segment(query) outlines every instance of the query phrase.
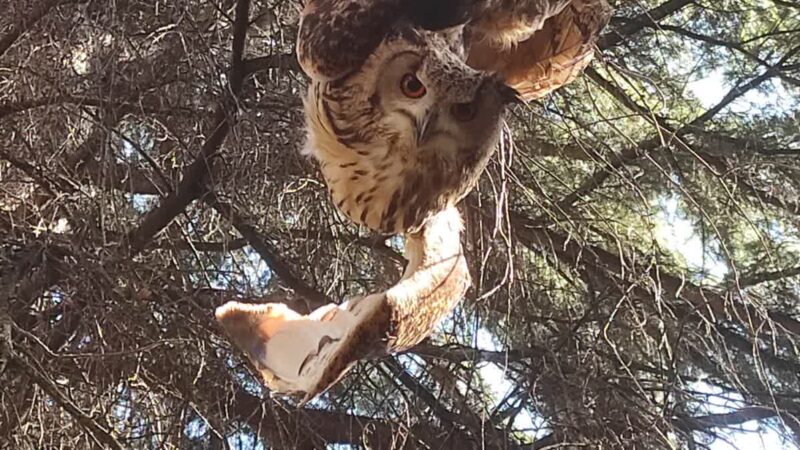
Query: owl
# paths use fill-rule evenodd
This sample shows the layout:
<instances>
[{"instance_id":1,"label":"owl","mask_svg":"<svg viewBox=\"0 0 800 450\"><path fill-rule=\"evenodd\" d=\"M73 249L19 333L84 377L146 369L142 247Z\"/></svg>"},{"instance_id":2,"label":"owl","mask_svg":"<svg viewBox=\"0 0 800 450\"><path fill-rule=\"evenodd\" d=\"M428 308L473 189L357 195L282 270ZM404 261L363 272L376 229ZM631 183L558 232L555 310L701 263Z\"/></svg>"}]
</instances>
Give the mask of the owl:
<instances>
[{"instance_id":1,"label":"owl","mask_svg":"<svg viewBox=\"0 0 800 450\"><path fill-rule=\"evenodd\" d=\"M299 63L312 80L305 102L308 137L304 152L316 158L335 205L354 222L385 233L400 233L416 230L436 211L457 203L471 189L495 148L505 106L520 99L529 100L541 96L570 81L590 61L593 38L608 19L609 9L603 0L317 0L308 3L301 19L297 48Z\"/></svg>"},{"instance_id":2,"label":"owl","mask_svg":"<svg viewBox=\"0 0 800 450\"><path fill-rule=\"evenodd\" d=\"M438 321L452 311L472 283L460 241L461 219L455 205L473 188L496 147L505 110L509 104L537 98L572 80L590 60L592 41L609 17L604 0L312 0L305 6L299 27L297 49L300 65L311 80L304 101L307 135L304 152L316 160L334 203L352 221L379 232L405 234L407 266L401 280L385 291L323 307L303 316L280 304L245 304L231 302L217 309L216 316L237 346L243 349L273 391L304 393L307 401L334 384L357 360L408 349L429 335Z\"/></svg>"},{"instance_id":3,"label":"owl","mask_svg":"<svg viewBox=\"0 0 800 450\"><path fill-rule=\"evenodd\" d=\"M342 63L348 60L336 57L342 50L325 49L331 42L316 39L323 24L335 24L351 7L374 8L377 2L336 1L320 3L314 13L305 15L301 25L298 52L302 67L312 78L305 103L308 137L304 152L317 160L333 201L340 210L356 223L384 233L401 233L418 230L433 213L456 203L465 195L485 166L495 147L505 106L517 98L516 91L508 87L501 78L469 67L466 63L461 28L442 33L422 30L395 16L383 26L383 39L362 62L353 58L354 68ZM374 30L364 30L358 35L366 35Z\"/></svg>"}]
</instances>

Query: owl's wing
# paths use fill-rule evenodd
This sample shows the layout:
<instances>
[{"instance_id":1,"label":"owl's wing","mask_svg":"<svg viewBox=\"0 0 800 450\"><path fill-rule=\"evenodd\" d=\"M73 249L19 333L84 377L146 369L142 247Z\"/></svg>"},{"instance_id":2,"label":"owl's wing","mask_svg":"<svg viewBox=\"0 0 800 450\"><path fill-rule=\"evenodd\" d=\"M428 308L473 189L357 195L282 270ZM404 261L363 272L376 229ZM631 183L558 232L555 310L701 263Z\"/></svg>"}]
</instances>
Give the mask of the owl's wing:
<instances>
[{"instance_id":1,"label":"owl's wing","mask_svg":"<svg viewBox=\"0 0 800 450\"><path fill-rule=\"evenodd\" d=\"M611 9L605 0L519 0L516 7L509 10L487 11L469 25L473 32L467 63L477 69L496 72L527 101L539 98L571 82L592 60L596 39L611 17Z\"/></svg>"},{"instance_id":2,"label":"owl's wing","mask_svg":"<svg viewBox=\"0 0 800 450\"><path fill-rule=\"evenodd\" d=\"M401 0L308 0L301 16L296 48L299 62L304 71L313 79L319 81L330 81L338 79L356 70L379 45L399 17Z\"/></svg>"},{"instance_id":3,"label":"owl's wing","mask_svg":"<svg viewBox=\"0 0 800 450\"><path fill-rule=\"evenodd\" d=\"M406 235L405 249L409 262L402 279L386 291L352 299L341 304L330 304L302 316L280 303L254 304L230 302L216 309L216 317L234 344L245 353L261 374L267 386L274 392L288 394L304 394L304 403L326 390L344 376L353 365L361 359L409 349L431 334L438 322L452 312L471 284L469 269L460 243L461 217L455 207L448 207L431 218L420 232Z\"/></svg>"},{"instance_id":4,"label":"owl's wing","mask_svg":"<svg viewBox=\"0 0 800 450\"><path fill-rule=\"evenodd\" d=\"M497 73L527 101L539 98L572 81L592 60L594 41L610 19L611 9L605 0L404 0L403 8L414 24L429 30L439 31L458 25L465 25L467 30L468 64L477 69Z\"/></svg>"},{"instance_id":5,"label":"owl's wing","mask_svg":"<svg viewBox=\"0 0 800 450\"><path fill-rule=\"evenodd\" d=\"M385 338L389 329L389 310L385 294L373 294L340 305L330 304L322 307L307 315L300 315L281 303L251 304L232 301L218 308L214 314L234 344L243 351L260 373L265 383L272 391L285 394L304 394L304 403L327 389L345 375L351 366L366 355L386 348Z\"/></svg>"}]
</instances>

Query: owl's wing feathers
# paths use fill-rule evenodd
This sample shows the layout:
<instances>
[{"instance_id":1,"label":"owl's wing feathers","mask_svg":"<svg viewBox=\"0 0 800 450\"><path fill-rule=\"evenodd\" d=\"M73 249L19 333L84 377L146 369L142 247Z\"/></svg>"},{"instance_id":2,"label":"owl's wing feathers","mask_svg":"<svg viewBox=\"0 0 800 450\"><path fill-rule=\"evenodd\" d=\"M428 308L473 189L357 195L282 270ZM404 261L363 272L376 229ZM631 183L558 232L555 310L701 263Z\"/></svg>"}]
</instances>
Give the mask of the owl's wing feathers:
<instances>
[{"instance_id":1,"label":"owl's wing feathers","mask_svg":"<svg viewBox=\"0 0 800 450\"><path fill-rule=\"evenodd\" d=\"M509 10L508 2L489 1L489 9L469 23L472 39L469 46L468 64L477 69L495 72L502 76L507 84L518 91L522 99L528 101L539 98L572 81L589 63L593 57L594 43L600 32L610 20L611 9L605 0L517 0ZM505 9L491 10L491 4L504 5Z\"/></svg>"},{"instance_id":2,"label":"owl's wing feathers","mask_svg":"<svg viewBox=\"0 0 800 450\"><path fill-rule=\"evenodd\" d=\"M401 11L400 0L308 0L301 15L296 48L299 62L305 73L316 81L331 81L344 77L360 67L379 45L397 20Z\"/></svg>"},{"instance_id":3,"label":"owl's wing feathers","mask_svg":"<svg viewBox=\"0 0 800 450\"><path fill-rule=\"evenodd\" d=\"M419 233L408 235L406 248L409 264L402 280L384 292L353 299L339 305L327 305L307 315L300 315L281 303L251 304L230 301L216 310L216 317L234 344L244 352L258 370L270 391L286 394L304 394L304 403L335 384L359 360L411 348L429 335L440 320L448 315L465 294L470 284L469 270L460 243L461 219L455 207L449 207L435 215Z\"/></svg>"},{"instance_id":4,"label":"owl's wing feathers","mask_svg":"<svg viewBox=\"0 0 800 450\"><path fill-rule=\"evenodd\" d=\"M251 361L271 391L284 394L303 394L303 404L337 383L358 360L411 348L430 334L436 324L452 310L465 293L470 283L466 261L460 253L454 261L451 257L436 262L423 270L413 271L412 276L383 293L374 294L337 305L326 305L322 314L316 311L306 316L302 316L290 310L283 304L253 304L230 302L216 309L216 317L232 341Z\"/></svg>"},{"instance_id":5,"label":"owl's wing feathers","mask_svg":"<svg viewBox=\"0 0 800 450\"><path fill-rule=\"evenodd\" d=\"M474 68L498 73L527 100L538 98L572 81L591 61L594 42L610 18L611 9L606 0L309 0L301 16L297 44L298 60L305 73L317 81L337 80L357 70L379 45L397 22L405 17L429 29L434 29L466 23L471 35L468 62Z\"/></svg>"},{"instance_id":6,"label":"owl's wing feathers","mask_svg":"<svg viewBox=\"0 0 800 450\"><path fill-rule=\"evenodd\" d=\"M286 394L304 394L307 401L328 388L341 378L356 361L381 347L381 341L385 342L386 332L389 328L389 313L384 294L375 294L338 305L333 304L327 305L307 315L299 315L280 303L260 304L249 304L232 301L216 309L216 317L235 345L242 350L262 376L268 388L275 392Z\"/></svg>"},{"instance_id":7,"label":"owl's wing feathers","mask_svg":"<svg viewBox=\"0 0 800 450\"><path fill-rule=\"evenodd\" d=\"M450 311L465 293L470 283L469 271L460 246L460 218L455 208L449 208L427 222L420 234L407 236L409 267L402 281L385 292L371 295L339 305L328 305L307 315L300 315L282 304L249 304L231 302L217 309L216 317L236 346L243 350L260 372L269 388L280 393L304 393L307 401L337 382L356 361L377 353L409 348L430 333L437 322ZM475 35L483 34L487 39L473 40L469 58L474 64L499 73L528 99L538 97L568 82L588 63L594 38L607 21L608 7L603 0L572 0L566 7L545 9L551 16L527 22L536 25L525 31L497 22L474 22ZM303 15L298 41L298 57L306 73L319 81L338 79L358 69L381 42L399 16L397 8L399 0L311 0ZM498 30L512 31L522 41L498 51L490 42L508 42L508 35L489 35ZM468 0L473 2L530 4L547 0ZM548 0L560 4L569 0Z\"/></svg>"}]
</instances>

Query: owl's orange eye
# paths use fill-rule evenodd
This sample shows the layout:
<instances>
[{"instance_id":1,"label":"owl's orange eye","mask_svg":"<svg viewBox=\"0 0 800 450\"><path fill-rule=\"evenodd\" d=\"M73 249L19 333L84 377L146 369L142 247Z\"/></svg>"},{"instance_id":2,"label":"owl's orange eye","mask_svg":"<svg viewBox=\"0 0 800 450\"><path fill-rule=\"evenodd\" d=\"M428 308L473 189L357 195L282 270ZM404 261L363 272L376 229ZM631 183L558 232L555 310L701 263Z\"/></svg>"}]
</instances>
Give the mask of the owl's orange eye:
<instances>
[{"instance_id":1,"label":"owl's orange eye","mask_svg":"<svg viewBox=\"0 0 800 450\"><path fill-rule=\"evenodd\" d=\"M417 99L423 97L426 93L426 88L418 78L412 73L407 73L409 74L404 75L401 81L401 90L405 96L413 99Z\"/></svg>"}]
</instances>

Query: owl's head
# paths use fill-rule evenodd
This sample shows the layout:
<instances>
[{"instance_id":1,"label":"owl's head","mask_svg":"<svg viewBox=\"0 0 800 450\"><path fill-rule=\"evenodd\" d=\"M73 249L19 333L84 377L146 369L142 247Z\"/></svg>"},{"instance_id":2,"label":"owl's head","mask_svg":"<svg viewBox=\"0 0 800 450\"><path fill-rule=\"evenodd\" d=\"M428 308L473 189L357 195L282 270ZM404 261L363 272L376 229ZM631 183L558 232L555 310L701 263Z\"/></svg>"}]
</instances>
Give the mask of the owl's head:
<instances>
[{"instance_id":1,"label":"owl's head","mask_svg":"<svg viewBox=\"0 0 800 450\"><path fill-rule=\"evenodd\" d=\"M466 65L459 28L447 32L432 33L400 25L387 36L359 69L337 80L311 83L306 104L308 135L307 151L318 159L327 184L338 207L353 220L376 230L393 233L407 232L419 228L432 213L458 201L472 188L496 146L505 106L516 98L516 93L495 76L475 70Z\"/></svg>"}]
</instances>

